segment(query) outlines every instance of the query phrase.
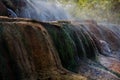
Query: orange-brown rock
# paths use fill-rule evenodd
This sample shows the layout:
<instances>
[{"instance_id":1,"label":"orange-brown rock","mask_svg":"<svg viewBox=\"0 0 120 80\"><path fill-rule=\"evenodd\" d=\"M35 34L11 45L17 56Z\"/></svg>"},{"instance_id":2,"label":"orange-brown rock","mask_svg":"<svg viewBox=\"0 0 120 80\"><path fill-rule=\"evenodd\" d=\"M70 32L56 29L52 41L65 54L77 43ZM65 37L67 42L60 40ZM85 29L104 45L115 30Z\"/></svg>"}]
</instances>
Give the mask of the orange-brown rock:
<instances>
[{"instance_id":1,"label":"orange-brown rock","mask_svg":"<svg viewBox=\"0 0 120 80\"><path fill-rule=\"evenodd\" d=\"M119 65L120 67L120 61L114 58L101 56L100 59L101 64L108 68L109 69L114 71L115 72L119 73L120 75L120 70Z\"/></svg>"},{"instance_id":2,"label":"orange-brown rock","mask_svg":"<svg viewBox=\"0 0 120 80\"><path fill-rule=\"evenodd\" d=\"M103 36L98 32L100 30L104 30L100 28L96 28L98 27L97 23L89 22L82 24L78 22L77 22L75 26L74 23L64 21L52 22L47 23L43 22L39 22L34 20L18 18L14 18L2 17L1 15L0 20L0 76L1 80L92 80L120 80L119 77L120 71L118 66L120 65L118 58L112 58L110 54L109 57L99 53L99 50L97 53L97 48L101 48L101 44L98 39L103 39ZM114 33L110 32L114 39ZM105 28L104 31L105 31L109 28ZM76 73L70 71L74 71L75 69ZM94 30L98 29L99 30L97 31ZM112 30L108 30L108 32L111 31ZM106 37L109 35L105 35ZM108 39L110 38L106 38L106 40ZM107 40L110 41L112 40Z\"/></svg>"},{"instance_id":3,"label":"orange-brown rock","mask_svg":"<svg viewBox=\"0 0 120 80\"><path fill-rule=\"evenodd\" d=\"M39 23L33 22L31 20L17 19L12 19L1 17L0 20L0 80L86 80L88 79L78 74L73 73L68 71L61 67L61 64L56 50L53 45L53 43L48 33L44 27Z\"/></svg>"}]
</instances>

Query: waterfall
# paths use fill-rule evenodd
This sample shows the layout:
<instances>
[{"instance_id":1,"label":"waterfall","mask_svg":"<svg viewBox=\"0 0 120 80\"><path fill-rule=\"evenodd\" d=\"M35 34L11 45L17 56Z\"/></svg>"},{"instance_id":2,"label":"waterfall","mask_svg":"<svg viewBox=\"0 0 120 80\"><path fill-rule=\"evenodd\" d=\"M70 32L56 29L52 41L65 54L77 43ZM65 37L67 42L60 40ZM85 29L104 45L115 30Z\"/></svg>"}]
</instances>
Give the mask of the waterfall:
<instances>
[{"instance_id":1,"label":"waterfall","mask_svg":"<svg viewBox=\"0 0 120 80\"><path fill-rule=\"evenodd\" d=\"M52 44L54 45L55 49L59 56L63 67L73 72L79 73L88 77L92 78L95 77L94 80L97 80L100 75L101 77L101 75L105 78L106 78L106 75L108 79L100 79L101 80L111 80L110 76L114 74L115 75L118 77L120 77L120 69L116 69L117 66L120 65L120 27L119 25L111 24L105 23L107 24L99 23L99 24L93 20L76 20L72 21L71 19L71 15L70 15L66 12L62 6L58 1L59 0L28 0L22 1L26 3L24 4L21 2L19 5L19 0L18 1L18 3L16 2L19 6L18 5L16 10L13 10L9 8L11 7L7 8L7 9L9 17L14 17L27 18L36 20L38 21L33 22L35 25L39 20L38 24L45 28L53 42ZM9 22L13 22L16 21L17 23L16 18ZM73 6L70 6L70 5L66 7L70 9ZM27 20L29 22L33 20ZM30 32L29 30L28 28L28 32ZM90 74L86 74L88 73L90 73ZM81 14L84 15L86 14Z\"/></svg>"},{"instance_id":2,"label":"waterfall","mask_svg":"<svg viewBox=\"0 0 120 80\"><path fill-rule=\"evenodd\" d=\"M51 2L47 0L43 1L44 0L26 0L25 3L26 1L26 6L22 7L21 8L21 9L17 11L17 15L20 17L27 18L29 18L41 21L49 21L62 20L66 20L70 17L59 4L55 4L58 2L52 2L54 1Z\"/></svg>"},{"instance_id":3,"label":"waterfall","mask_svg":"<svg viewBox=\"0 0 120 80\"><path fill-rule=\"evenodd\" d=\"M119 73L117 74L113 72L117 70L118 69L114 70L114 67L116 67L118 67L115 65L116 66L112 65L116 63L118 66L119 62L119 58L120 56L119 54L119 50L120 46L119 37L116 37L116 33L119 32L120 32L120 28L119 26L111 25L111 28L110 25L98 24L92 21L92 23L90 22L80 23L72 22L72 25L70 22L64 21L58 21L57 23L55 22L52 23L52 25L42 23L42 24L48 31L51 36L52 39L59 54L63 67L71 71L82 74L86 76L87 73L91 73L87 75L87 76L93 79L97 80L100 75L104 76L102 77L104 78L100 80L107 80L111 79L113 74L117 75L118 77L119 75ZM117 28L117 30L112 30L113 26ZM57 26L52 27L53 23L55 25ZM111 73L113 73L109 75L109 72ZM55 24L60 24L58 25ZM105 77L108 76L110 77ZM120 79L115 79L118 80ZM114 66L112 67L110 66ZM102 34L103 33L105 34Z\"/></svg>"}]
</instances>

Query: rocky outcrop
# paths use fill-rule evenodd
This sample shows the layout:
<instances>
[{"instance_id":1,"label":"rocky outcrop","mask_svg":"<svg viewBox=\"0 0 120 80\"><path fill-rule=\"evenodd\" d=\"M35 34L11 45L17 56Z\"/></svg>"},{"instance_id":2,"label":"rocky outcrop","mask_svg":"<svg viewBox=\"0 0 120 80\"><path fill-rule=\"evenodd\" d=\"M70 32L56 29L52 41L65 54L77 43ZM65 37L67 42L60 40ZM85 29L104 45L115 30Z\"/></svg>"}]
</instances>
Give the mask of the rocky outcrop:
<instances>
[{"instance_id":1,"label":"rocky outcrop","mask_svg":"<svg viewBox=\"0 0 120 80\"><path fill-rule=\"evenodd\" d=\"M0 0L0 8L1 8L0 12L0 16L4 16L13 17L18 17L19 16L20 17L17 13L21 12L21 8L25 7L26 6L26 2L25 4L26 0Z\"/></svg>"},{"instance_id":2,"label":"rocky outcrop","mask_svg":"<svg viewBox=\"0 0 120 80\"><path fill-rule=\"evenodd\" d=\"M120 65L119 61L119 57L111 56L114 55L112 50L114 50L114 49L117 45L110 47L111 53L109 54L103 52L104 46L105 46L112 40L106 41L108 39L107 38L102 41L99 40L103 39L99 32L95 30L101 30L103 29L98 29L99 25L97 23L93 22L92 23L87 21L83 23L74 21L70 22L71 21L66 21L44 22L40 22L33 20L19 18L17 19L14 18L0 17L0 65L0 74L1 80L88 80L92 79L99 80L119 80L120 75L118 66ZM109 45L108 48L105 47L105 51L109 49ZM111 35L114 39L115 34ZM105 28L106 30L109 28ZM120 53L116 53L117 55Z\"/></svg>"},{"instance_id":3,"label":"rocky outcrop","mask_svg":"<svg viewBox=\"0 0 120 80\"><path fill-rule=\"evenodd\" d=\"M48 33L45 28L40 24L42 23L35 22L31 20L19 19L13 19L5 18L1 17L0 20L0 79L3 80L86 80L86 78L78 74L72 73L61 67L61 64L56 50L53 45L53 43Z\"/></svg>"},{"instance_id":4,"label":"rocky outcrop","mask_svg":"<svg viewBox=\"0 0 120 80\"><path fill-rule=\"evenodd\" d=\"M119 66L119 58L115 57L112 60L114 54L113 51L114 47L115 47L118 45L111 47L108 46L112 44L109 44L111 40L107 39L104 41L104 37L97 33L99 33L97 30L96 33L94 33L90 30L94 29L94 28L102 31L102 29L98 29L98 27L102 25L100 25L93 21L85 21L81 22L73 21L72 22L68 21L58 21L51 23L55 25L56 26L51 26L48 24L41 24L47 29L53 40L58 52L63 66L67 69L71 71L79 73L89 78L97 80L108 80L112 79L115 80L119 80L119 78L115 78L115 75L119 76L119 73L115 71L119 70L117 66L118 64ZM109 33L113 33L111 36L114 38L112 39L116 39L113 31L109 30L110 29L108 25L108 28L104 27L100 27L107 30L104 31L109 31ZM106 66L106 63L108 62L109 65L110 66ZM108 60L104 61L105 57ZM108 37L108 35L104 34L106 35L105 37ZM117 64L113 66L114 63L116 63ZM119 26L115 26L118 28L119 28ZM101 36L101 37L99 40L99 36ZM119 45L119 42L115 42L118 43ZM118 52L117 54L119 54ZM90 27L92 28L89 28ZM118 38L119 40L119 37Z\"/></svg>"},{"instance_id":5,"label":"rocky outcrop","mask_svg":"<svg viewBox=\"0 0 120 80\"><path fill-rule=\"evenodd\" d=\"M1 11L0 9L0 15L2 16L6 16L7 14L7 8L0 0L0 7Z\"/></svg>"},{"instance_id":6,"label":"rocky outcrop","mask_svg":"<svg viewBox=\"0 0 120 80\"><path fill-rule=\"evenodd\" d=\"M120 44L119 40L120 38L120 27L119 25L111 24L99 24L92 20L80 21L52 21L53 20L57 20L58 16L58 15L54 14L50 15L48 10L47 13L48 13L46 17L40 14L37 10L41 9L41 8L37 6L37 2L32 2L28 0L27 5L27 7L25 1L26 0L0 0L0 9L1 7L0 14L0 68L0 80L88 80L120 80L120 71L119 67L120 63L119 59L120 59ZM21 18L13 18L3 17L1 16L18 17L25 17L24 19ZM51 22L42 22L34 21L37 20L44 20L45 17L45 21L48 20ZM36 19L34 20L25 19L26 17L29 18ZM62 18L66 18L65 17L60 15ZM39 11L44 13L44 9L43 11ZM24 7L26 6L27 8ZM36 16L31 16L34 15Z\"/></svg>"},{"instance_id":7,"label":"rocky outcrop","mask_svg":"<svg viewBox=\"0 0 120 80\"><path fill-rule=\"evenodd\" d=\"M16 9L20 9L18 8L25 6L25 0L0 0L6 7L12 9L14 11L16 11Z\"/></svg>"}]
</instances>

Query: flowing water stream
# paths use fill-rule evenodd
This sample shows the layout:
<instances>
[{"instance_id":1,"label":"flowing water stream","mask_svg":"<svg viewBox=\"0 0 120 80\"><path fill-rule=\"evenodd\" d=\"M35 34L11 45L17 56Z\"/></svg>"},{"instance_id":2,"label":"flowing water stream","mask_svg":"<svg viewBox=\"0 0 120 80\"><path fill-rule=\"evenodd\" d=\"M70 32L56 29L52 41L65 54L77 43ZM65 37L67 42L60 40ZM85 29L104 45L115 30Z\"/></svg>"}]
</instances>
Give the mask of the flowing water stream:
<instances>
[{"instance_id":1,"label":"flowing water stream","mask_svg":"<svg viewBox=\"0 0 120 80\"><path fill-rule=\"evenodd\" d=\"M90 20L82 21L68 21L72 19L69 13L66 12L65 9L63 9L60 3L59 4L57 0L52 1L54 0L48 1L50 0L27 0L25 1L26 5L21 7L15 12L10 9L8 9L8 13L9 12L11 17L17 17L28 18L36 20L45 22L46 21L51 21L50 25L51 24L55 24L52 22L55 21L62 27L60 29L53 27L54 28L48 27L48 25L47 24L43 24L50 34L54 42L54 44L58 52L63 66L69 70L85 75L87 71L83 71L82 68L87 70L86 65L88 68L88 70L91 69L90 74L87 74L88 76L92 78L91 75L92 74L94 74L96 76L96 71L101 72L97 74L103 75L108 77L108 79L110 78L108 73L110 73L106 71L103 71L103 74L102 71L103 70L107 69L105 68L110 68L107 70L114 74L118 76L120 75L120 72L116 73L114 73L115 71L120 70L119 68L115 69L116 65L114 67L114 63L119 64L120 64L120 41L120 27L119 25L111 24L104 24L102 23L98 24L94 21ZM62 20L69 20L67 21L60 21ZM99 68L101 69L97 69L97 67ZM113 72L111 71L112 69L113 71ZM95 77L96 80L97 77Z\"/></svg>"},{"instance_id":2,"label":"flowing water stream","mask_svg":"<svg viewBox=\"0 0 120 80\"><path fill-rule=\"evenodd\" d=\"M67 15L69 14L65 12L63 8L56 4L55 3L55 2L46 1L40 0L26 0L26 6L25 6L20 9L21 10L17 12L17 15L24 18L29 18L41 21L49 21L62 20L66 20L71 16Z\"/></svg>"}]
</instances>

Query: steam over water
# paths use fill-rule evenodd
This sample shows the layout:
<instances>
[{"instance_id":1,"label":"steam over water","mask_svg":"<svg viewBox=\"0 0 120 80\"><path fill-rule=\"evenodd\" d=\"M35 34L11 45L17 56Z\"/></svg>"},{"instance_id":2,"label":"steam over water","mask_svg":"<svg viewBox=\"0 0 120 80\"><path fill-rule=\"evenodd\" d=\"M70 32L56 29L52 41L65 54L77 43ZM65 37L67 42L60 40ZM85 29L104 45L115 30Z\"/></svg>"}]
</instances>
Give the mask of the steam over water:
<instances>
[{"instance_id":1,"label":"steam over water","mask_svg":"<svg viewBox=\"0 0 120 80\"><path fill-rule=\"evenodd\" d=\"M49 21L62 20L66 20L70 17L59 4L56 3L56 5L54 1L54 3L46 0L45 1L39 0L26 0L26 6L22 8L21 7L20 13L18 10L17 15L19 15L21 17L25 18L29 18L41 21Z\"/></svg>"},{"instance_id":2,"label":"steam over water","mask_svg":"<svg viewBox=\"0 0 120 80\"><path fill-rule=\"evenodd\" d=\"M75 1L77 0L66 0L66 2L63 2L63 0L21 0L21 3L18 3L20 2L16 0L15 4L16 3L23 6L18 6L19 10L18 8L15 12L10 9L8 9L8 10L10 17L18 17L29 18L34 19L40 21L49 21L62 20L66 20L70 19L69 20L73 19L82 20L94 20L101 23L108 23L108 22L112 23L119 24L119 17L117 13L115 13L113 14L109 9L110 6L108 5L111 3L105 3L103 8L102 6L102 3L93 4L95 5L91 8L88 6L92 5L92 4L84 6L80 5L78 6L76 2ZM25 1L25 6L24 4Z\"/></svg>"},{"instance_id":3,"label":"steam over water","mask_svg":"<svg viewBox=\"0 0 120 80\"><path fill-rule=\"evenodd\" d=\"M90 20L77 20L69 22L63 21L57 21L58 20L69 20L74 17L76 16L75 11L76 11L79 13L76 19L84 19L86 18L81 18L86 14L86 12L82 14L77 10L75 5L71 5L71 4L63 6L58 0L25 0L25 5L20 6L15 12L10 9L8 9L9 16L13 17L17 17L28 18L40 21L55 21L57 22L50 22L52 23L50 24L46 24L42 23L41 24L48 32L51 38L54 43L54 45L59 54L61 62L64 68L65 68L71 71L83 74L83 75L87 73L90 78L93 78L93 76L95 77L94 80L97 80L100 75L101 77L101 75L105 78L106 78L106 73L108 74L108 72L102 73L101 69L108 71L103 68L111 69L109 71L109 72L116 75L116 74L111 71L112 69L114 72L118 70L116 69L114 71L114 67L116 68L116 64L115 66L113 65L116 61L120 66L120 27L119 25L103 23L96 23L97 19L94 18L96 17L90 16L90 18L89 18L89 14L87 18L87 19L91 19ZM101 80L120 80L120 79L109 79L113 76L108 76L107 79L100 79ZM55 27L54 25L50 25L52 24L56 24L60 24L61 28ZM70 13L70 8L73 13ZM118 69L119 71L119 76L120 74L120 69ZM95 21L91 20L92 19L96 20ZM101 68L97 70L96 68ZM68 14L69 12L70 14L70 15ZM79 15L80 17L80 18L78 17ZM103 17L101 16L100 16L101 18ZM105 20L103 19L102 19L103 21ZM102 63L102 67L101 65Z\"/></svg>"}]
</instances>

